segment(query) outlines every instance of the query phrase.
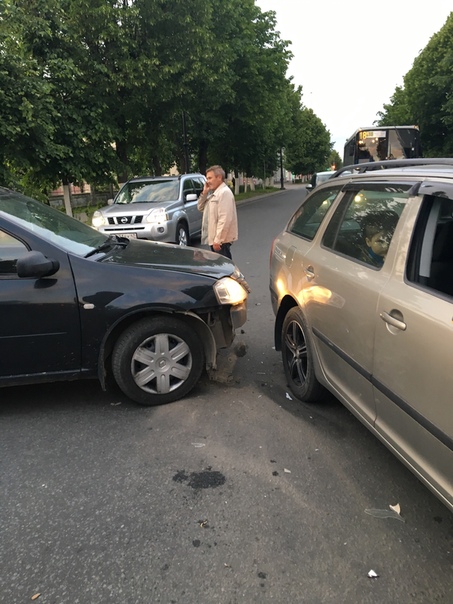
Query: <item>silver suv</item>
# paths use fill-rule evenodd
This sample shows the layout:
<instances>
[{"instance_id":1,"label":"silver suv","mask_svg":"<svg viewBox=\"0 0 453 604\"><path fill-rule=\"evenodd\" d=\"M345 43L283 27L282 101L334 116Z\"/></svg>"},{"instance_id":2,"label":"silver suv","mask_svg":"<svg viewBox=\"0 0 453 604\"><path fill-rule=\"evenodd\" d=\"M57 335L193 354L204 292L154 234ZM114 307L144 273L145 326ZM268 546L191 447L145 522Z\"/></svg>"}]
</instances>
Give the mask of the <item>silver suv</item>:
<instances>
[{"instance_id":1,"label":"silver suv","mask_svg":"<svg viewBox=\"0 0 453 604\"><path fill-rule=\"evenodd\" d=\"M205 179L203 175L197 173L174 176L154 177L146 176L132 178L122 187L114 199L109 201L109 205L95 212L92 219L92 226L106 235L118 235L124 237L176 243L182 246L189 245L190 240L201 233L202 215L197 208L197 200L204 187Z\"/></svg>"},{"instance_id":2,"label":"silver suv","mask_svg":"<svg viewBox=\"0 0 453 604\"><path fill-rule=\"evenodd\" d=\"M308 196L273 243L270 268L271 299L275 315L275 348L281 351L286 379L293 394L302 401L322 401L329 390L453 511L453 373L450 368L453 354L453 158L391 161L361 164L336 173Z\"/></svg>"}]
</instances>

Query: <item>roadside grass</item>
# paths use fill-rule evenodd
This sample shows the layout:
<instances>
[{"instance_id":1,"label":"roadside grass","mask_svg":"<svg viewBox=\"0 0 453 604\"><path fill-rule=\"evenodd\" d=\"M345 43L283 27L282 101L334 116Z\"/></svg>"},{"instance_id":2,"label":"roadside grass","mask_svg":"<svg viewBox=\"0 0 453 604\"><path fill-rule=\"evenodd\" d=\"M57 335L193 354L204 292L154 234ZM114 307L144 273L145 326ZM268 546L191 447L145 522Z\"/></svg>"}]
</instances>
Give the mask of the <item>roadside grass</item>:
<instances>
[{"instance_id":1,"label":"roadside grass","mask_svg":"<svg viewBox=\"0 0 453 604\"><path fill-rule=\"evenodd\" d=\"M245 192L235 195L235 201L239 201L252 198L258 196L267 194L275 192L278 190L276 187L268 187L264 188L258 188L253 191L249 190Z\"/></svg>"}]
</instances>

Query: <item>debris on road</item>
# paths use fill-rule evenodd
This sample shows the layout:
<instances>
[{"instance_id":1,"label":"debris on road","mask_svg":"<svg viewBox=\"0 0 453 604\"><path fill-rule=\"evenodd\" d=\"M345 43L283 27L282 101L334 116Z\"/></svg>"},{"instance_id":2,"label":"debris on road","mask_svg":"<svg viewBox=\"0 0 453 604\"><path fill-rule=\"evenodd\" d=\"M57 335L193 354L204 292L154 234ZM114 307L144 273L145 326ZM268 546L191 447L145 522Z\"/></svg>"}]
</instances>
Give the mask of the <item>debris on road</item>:
<instances>
[{"instance_id":1,"label":"debris on road","mask_svg":"<svg viewBox=\"0 0 453 604\"><path fill-rule=\"evenodd\" d=\"M390 510L382 509L365 509L365 513L373 516L379 518L391 518L399 520L405 523L405 520L401 517L400 512L400 508L399 504L394 505L396 506L389 505Z\"/></svg>"},{"instance_id":2,"label":"debris on road","mask_svg":"<svg viewBox=\"0 0 453 604\"><path fill-rule=\"evenodd\" d=\"M389 508L395 512L400 515L400 505L398 504L393 505L389 505Z\"/></svg>"}]
</instances>

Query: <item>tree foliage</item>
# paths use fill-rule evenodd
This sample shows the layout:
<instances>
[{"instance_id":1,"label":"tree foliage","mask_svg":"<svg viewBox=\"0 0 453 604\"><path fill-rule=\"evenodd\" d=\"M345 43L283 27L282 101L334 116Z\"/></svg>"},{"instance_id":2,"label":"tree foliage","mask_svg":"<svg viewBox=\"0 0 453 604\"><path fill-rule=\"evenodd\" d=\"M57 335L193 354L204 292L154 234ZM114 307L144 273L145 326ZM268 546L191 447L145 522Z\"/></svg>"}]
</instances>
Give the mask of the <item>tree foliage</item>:
<instances>
[{"instance_id":1,"label":"tree foliage","mask_svg":"<svg viewBox=\"0 0 453 604\"><path fill-rule=\"evenodd\" d=\"M384 105L384 111L379 114L379 125L392 125L417 124L420 129L422 145L426 156L453 156L453 91L452 87L453 75L453 13L451 13L441 30L432 37L427 45L415 59L412 68L404 77L404 87L397 87L388 105Z\"/></svg>"},{"instance_id":2,"label":"tree foliage","mask_svg":"<svg viewBox=\"0 0 453 604\"><path fill-rule=\"evenodd\" d=\"M296 174L305 174L328 169L328 160L332 147L329 133L320 119L314 114L313 110L306 108L302 105L302 92L301 88L296 89L292 88L288 95L289 111L288 115L290 123L288 130L288 142L286 146L286 167Z\"/></svg>"},{"instance_id":3,"label":"tree foliage","mask_svg":"<svg viewBox=\"0 0 453 604\"><path fill-rule=\"evenodd\" d=\"M325 163L331 149L329 133L312 111L302 107L302 89L296 90L286 74L291 57L289 42L282 40L276 29L275 13L261 11L252 0L98 0L3 0L0 12L0 183L14 184L20 179L46 189L60 181L66 183L84 179L94 183L123 181L134 173L162 174L175 164L184 171L186 154L190 159L189 169L205 169L208 163L221 163L227 169L253 174L270 174L276 166L278 149L285 147L289 163L306 171ZM187 129L183 137L183 116Z\"/></svg>"}]
</instances>

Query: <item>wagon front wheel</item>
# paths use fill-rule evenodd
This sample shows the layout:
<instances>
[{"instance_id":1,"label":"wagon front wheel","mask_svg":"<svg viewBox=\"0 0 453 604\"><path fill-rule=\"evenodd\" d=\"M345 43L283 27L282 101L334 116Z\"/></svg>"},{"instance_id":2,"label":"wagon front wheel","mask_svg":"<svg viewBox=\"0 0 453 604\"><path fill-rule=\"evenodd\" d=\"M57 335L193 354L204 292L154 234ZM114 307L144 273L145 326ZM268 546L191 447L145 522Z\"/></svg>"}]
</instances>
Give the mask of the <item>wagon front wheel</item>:
<instances>
[{"instance_id":1,"label":"wagon front wheel","mask_svg":"<svg viewBox=\"0 0 453 604\"><path fill-rule=\"evenodd\" d=\"M308 327L304 317L299 308L295 307L289 311L284 320L282 328L282 359L286 378L289 386L294 395L300 400L308 402L314 402L319 400L325 392L324 388L318 381L315 374L314 361L314 353L309 336Z\"/></svg>"}]
</instances>

